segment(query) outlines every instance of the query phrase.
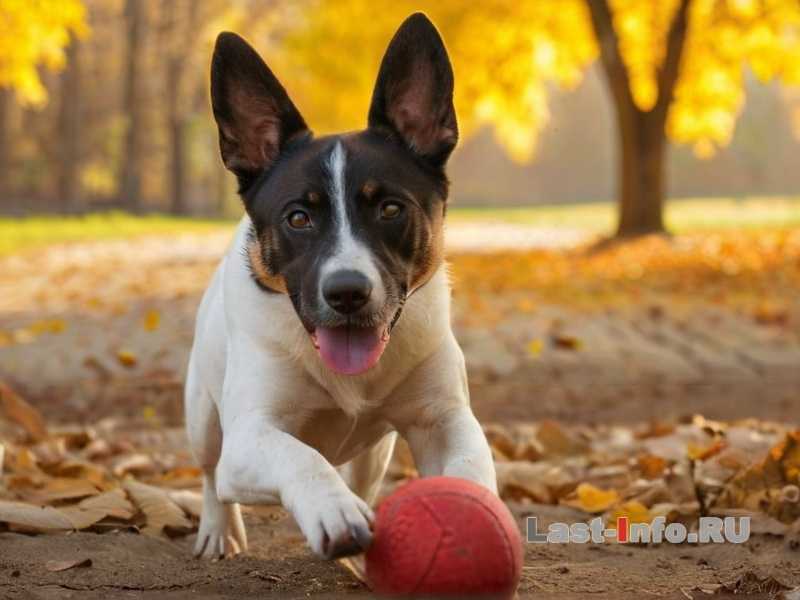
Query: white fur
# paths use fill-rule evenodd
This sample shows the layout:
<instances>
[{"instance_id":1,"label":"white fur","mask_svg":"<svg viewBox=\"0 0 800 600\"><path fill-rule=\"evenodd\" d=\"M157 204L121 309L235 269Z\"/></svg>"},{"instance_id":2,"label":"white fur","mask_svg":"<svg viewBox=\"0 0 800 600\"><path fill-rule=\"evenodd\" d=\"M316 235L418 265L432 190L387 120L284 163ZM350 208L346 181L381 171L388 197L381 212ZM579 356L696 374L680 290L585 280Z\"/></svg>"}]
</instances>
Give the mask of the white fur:
<instances>
[{"instance_id":1,"label":"white fur","mask_svg":"<svg viewBox=\"0 0 800 600\"><path fill-rule=\"evenodd\" d=\"M332 255L323 264L320 271L320 298L322 306L326 305L321 295L322 283L328 275L339 270L355 270L366 276L371 283L373 289L369 302L375 306L381 306L386 299L379 272L369 249L354 236L346 208L346 182L345 178L346 166L346 151L341 141L336 141L326 162L329 180L328 191L333 210L333 219L337 228L335 249Z\"/></svg>"},{"instance_id":2,"label":"white fur","mask_svg":"<svg viewBox=\"0 0 800 600\"><path fill-rule=\"evenodd\" d=\"M237 503L281 503L293 514L314 552L328 556L347 549L351 530L367 531L373 516L368 503L373 501L390 456L396 430L407 439L422 474L463 476L496 491L495 472L488 444L470 409L463 356L450 329L450 290L444 266L409 299L381 360L374 368L359 376L341 376L325 368L286 295L265 293L253 283L241 251L251 224L246 216L240 224L234 241L212 280L200 306L186 385L187 430L193 452L204 470L204 506L195 554L211 557L246 549L246 537ZM334 149L333 166L340 164ZM326 554L324 540L331 540Z\"/></svg>"}]
</instances>

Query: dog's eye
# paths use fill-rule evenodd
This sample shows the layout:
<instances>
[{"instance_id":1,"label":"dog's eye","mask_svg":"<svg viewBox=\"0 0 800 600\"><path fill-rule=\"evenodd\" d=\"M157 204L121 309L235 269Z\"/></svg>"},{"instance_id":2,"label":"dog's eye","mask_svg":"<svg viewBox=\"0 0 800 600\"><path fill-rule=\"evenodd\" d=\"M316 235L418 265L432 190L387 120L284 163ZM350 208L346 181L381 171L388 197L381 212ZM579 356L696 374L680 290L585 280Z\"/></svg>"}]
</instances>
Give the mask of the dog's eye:
<instances>
[{"instance_id":1,"label":"dog's eye","mask_svg":"<svg viewBox=\"0 0 800 600\"><path fill-rule=\"evenodd\" d=\"M311 220L309 216L306 212L300 210L296 210L289 214L287 220L290 226L295 229L305 229L311 227Z\"/></svg>"},{"instance_id":2,"label":"dog's eye","mask_svg":"<svg viewBox=\"0 0 800 600\"><path fill-rule=\"evenodd\" d=\"M380 208L380 217L385 220L389 220L397 218L401 214L403 209L402 205L397 202L389 201L382 204Z\"/></svg>"}]
</instances>

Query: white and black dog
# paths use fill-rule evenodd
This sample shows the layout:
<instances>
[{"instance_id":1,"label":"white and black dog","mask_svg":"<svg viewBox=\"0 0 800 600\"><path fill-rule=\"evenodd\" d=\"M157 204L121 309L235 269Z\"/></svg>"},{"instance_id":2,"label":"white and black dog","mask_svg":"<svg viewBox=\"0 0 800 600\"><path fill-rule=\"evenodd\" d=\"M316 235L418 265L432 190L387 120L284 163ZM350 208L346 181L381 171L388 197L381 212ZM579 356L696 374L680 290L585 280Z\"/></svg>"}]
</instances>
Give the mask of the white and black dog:
<instances>
[{"instance_id":1,"label":"white and black dog","mask_svg":"<svg viewBox=\"0 0 800 600\"><path fill-rule=\"evenodd\" d=\"M204 472L203 511L194 554L213 558L246 549L246 537L239 504L281 503L294 516L313 551L326 559L359 552L370 545L374 503L398 433L407 440L421 474L464 477L497 491L490 448L470 408L464 360L450 326L450 290L443 258L443 225L448 187L444 166L457 141L452 69L439 33L423 14L409 16L394 36L383 59L369 111L367 130L315 139L278 80L254 50L235 33L220 34L212 60L211 91L223 162L238 178L246 214L200 305L186 385L186 418L191 447Z\"/></svg>"}]
</instances>

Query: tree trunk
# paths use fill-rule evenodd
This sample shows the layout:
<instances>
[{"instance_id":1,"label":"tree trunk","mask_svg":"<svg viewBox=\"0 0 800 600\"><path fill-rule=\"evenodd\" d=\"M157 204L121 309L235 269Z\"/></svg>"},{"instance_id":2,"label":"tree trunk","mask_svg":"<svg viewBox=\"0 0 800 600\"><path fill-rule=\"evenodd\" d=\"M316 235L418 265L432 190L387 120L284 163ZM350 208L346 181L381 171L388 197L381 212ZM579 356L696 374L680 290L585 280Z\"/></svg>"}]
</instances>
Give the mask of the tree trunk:
<instances>
[{"instance_id":1,"label":"tree trunk","mask_svg":"<svg viewBox=\"0 0 800 600\"><path fill-rule=\"evenodd\" d=\"M81 126L80 93L80 48L78 40L73 37L67 51L67 65L61 76L59 97L60 102L58 116L58 163L57 186L58 200L63 212L73 212L79 208L79 180L78 176L81 150L80 143Z\"/></svg>"},{"instance_id":2,"label":"tree trunk","mask_svg":"<svg viewBox=\"0 0 800 600\"><path fill-rule=\"evenodd\" d=\"M11 186L9 181L10 173L10 145L9 141L10 137L10 128L11 92L8 88L0 88L0 205L8 206L10 203Z\"/></svg>"},{"instance_id":3,"label":"tree trunk","mask_svg":"<svg viewBox=\"0 0 800 600\"><path fill-rule=\"evenodd\" d=\"M616 237L627 237L665 231L663 219L664 195L664 176L666 141L664 126L656 114L631 107L621 109L617 107L620 137L620 170L618 175L619 211Z\"/></svg>"},{"instance_id":4,"label":"tree trunk","mask_svg":"<svg viewBox=\"0 0 800 600\"><path fill-rule=\"evenodd\" d=\"M120 169L119 185L120 199L123 206L132 212L140 212L142 207L141 191L143 115L140 67L141 55L144 49L143 39L145 23L144 7L142 0L126 0L125 15L127 42L125 59L126 67L125 74L124 107L127 123L124 141L124 147Z\"/></svg>"},{"instance_id":5,"label":"tree trunk","mask_svg":"<svg viewBox=\"0 0 800 600\"><path fill-rule=\"evenodd\" d=\"M667 36L664 62L658 69L656 75L658 97L652 109L643 110L637 106L631 91L629 75L620 50L618 37L613 26L613 16L607 0L586 0L600 50L600 56L615 109L619 134L618 215L617 238L664 232L663 212L665 196L664 175L667 143L665 129L668 110L672 102L688 25L688 11L692 0L681 0Z\"/></svg>"}]
</instances>

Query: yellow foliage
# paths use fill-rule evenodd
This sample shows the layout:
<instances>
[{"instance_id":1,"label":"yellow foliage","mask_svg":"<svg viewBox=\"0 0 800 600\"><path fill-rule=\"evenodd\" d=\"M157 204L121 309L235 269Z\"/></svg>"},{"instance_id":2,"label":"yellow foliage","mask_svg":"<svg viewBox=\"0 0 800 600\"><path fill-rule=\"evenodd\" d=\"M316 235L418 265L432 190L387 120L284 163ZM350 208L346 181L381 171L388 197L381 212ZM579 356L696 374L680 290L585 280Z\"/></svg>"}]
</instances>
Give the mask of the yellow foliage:
<instances>
[{"instance_id":1,"label":"yellow foliage","mask_svg":"<svg viewBox=\"0 0 800 600\"><path fill-rule=\"evenodd\" d=\"M596 487L588 483L582 483L576 487L574 499L564 501L564 504L570 505L589 513L600 513L606 511L619 502L619 493L615 490L604 490Z\"/></svg>"},{"instance_id":2,"label":"yellow foliage","mask_svg":"<svg viewBox=\"0 0 800 600\"><path fill-rule=\"evenodd\" d=\"M498 140L512 158L522 162L532 158L538 138L548 119L548 94L552 86L570 88L578 85L598 51L585 0L526 2L498 0L467 4L453 0L435 2L344 0L335 2L320 0L296 16L286 35L280 73L289 75L289 86L312 125L323 131L362 127L380 57L397 25L410 13L420 9L429 15L443 34L456 72L456 103L463 137L489 124ZM697 155L706 158L731 141L736 119L744 103L744 74L747 67L763 82L778 77L790 84L800 83L800 4L794 0L691 0L688 29L679 76L667 126L668 137L679 143L692 144ZM613 13L613 20L635 103L643 110L651 109L659 96L657 77L665 56L667 35L679 1L609 0Z\"/></svg>"},{"instance_id":3,"label":"yellow foliage","mask_svg":"<svg viewBox=\"0 0 800 600\"><path fill-rule=\"evenodd\" d=\"M0 5L0 87L10 87L15 90L21 101L36 105L42 105L47 100L47 93L40 80L37 69L40 65L53 70L63 67L65 58L63 49L69 44L71 34L81 36L87 32L85 8L80 0L60 0L56 2L45 0L1 0Z\"/></svg>"}]
</instances>

